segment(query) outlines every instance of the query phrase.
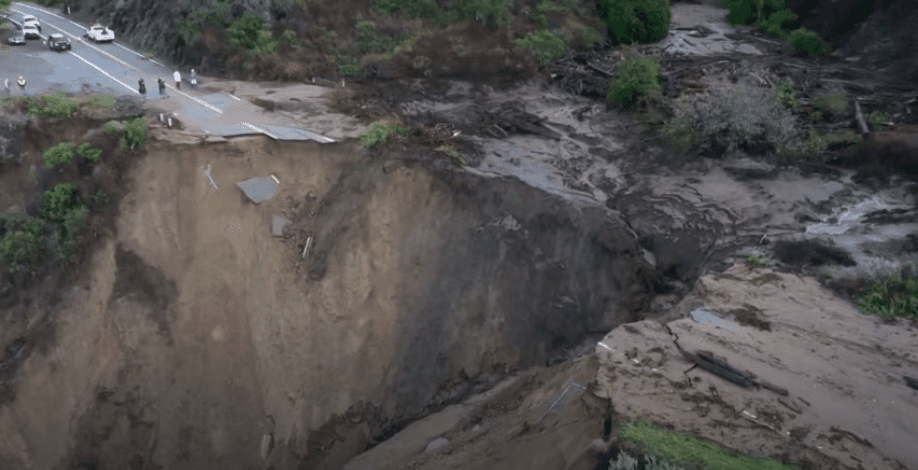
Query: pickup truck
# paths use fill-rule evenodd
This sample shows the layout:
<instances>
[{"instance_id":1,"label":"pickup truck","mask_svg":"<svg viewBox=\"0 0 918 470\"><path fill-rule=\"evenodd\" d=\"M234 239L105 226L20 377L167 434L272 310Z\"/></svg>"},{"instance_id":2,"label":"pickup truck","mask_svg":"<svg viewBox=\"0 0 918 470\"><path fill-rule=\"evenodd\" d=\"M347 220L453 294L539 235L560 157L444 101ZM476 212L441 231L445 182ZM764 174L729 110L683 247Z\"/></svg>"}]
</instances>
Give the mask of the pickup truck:
<instances>
[{"instance_id":1,"label":"pickup truck","mask_svg":"<svg viewBox=\"0 0 918 470\"><path fill-rule=\"evenodd\" d=\"M109 42L114 41L115 37L114 32L110 29L106 27L99 25L94 25L87 29L83 37L91 40L95 42Z\"/></svg>"},{"instance_id":2,"label":"pickup truck","mask_svg":"<svg viewBox=\"0 0 918 470\"><path fill-rule=\"evenodd\" d=\"M35 25L26 25L22 27L22 31L24 38L29 39L36 39L41 37L40 32Z\"/></svg>"},{"instance_id":3,"label":"pickup truck","mask_svg":"<svg viewBox=\"0 0 918 470\"><path fill-rule=\"evenodd\" d=\"M31 25L35 26L38 31L41 32L42 28L39 20L35 16L29 15L23 15L22 22L23 26L27 26Z\"/></svg>"},{"instance_id":4,"label":"pickup truck","mask_svg":"<svg viewBox=\"0 0 918 470\"><path fill-rule=\"evenodd\" d=\"M47 44L50 50L61 52L71 50L71 44L68 38L61 34L56 33L48 36Z\"/></svg>"}]
</instances>

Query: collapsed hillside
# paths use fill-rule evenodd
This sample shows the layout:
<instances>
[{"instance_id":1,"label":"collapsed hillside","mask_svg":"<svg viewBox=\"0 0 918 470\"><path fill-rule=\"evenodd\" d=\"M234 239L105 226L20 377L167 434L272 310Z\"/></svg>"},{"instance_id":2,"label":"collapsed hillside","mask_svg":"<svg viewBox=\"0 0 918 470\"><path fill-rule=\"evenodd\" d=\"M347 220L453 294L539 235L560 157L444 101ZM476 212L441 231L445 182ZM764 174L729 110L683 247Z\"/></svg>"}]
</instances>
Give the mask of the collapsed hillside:
<instances>
[{"instance_id":1,"label":"collapsed hillside","mask_svg":"<svg viewBox=\"0 0 918 470\"><path fill-rule=\"evenodd\" d=\"M19 328L4 330L10 341L29 337L31 354L7 383L12 393L0 412L3 434L9 437L1 452L6 468L70 468L104 461L106 468L126 468L134 461L155 461L172 468L199 468L223 461L260 467L262 457L336 467L371 440L383 437L404 420L490 384L509 371L558 359L589 335L598 335L631 318L632 307L643 303L646 281L654 276L631 231L616 212L600 207L577 207L518 182L485 178L404 159L372 159L351 144L272 143L253 140L203 147L152 142L136 160L122 181L134 188L120 200L113 234L74 274L84 272L51 303L28 301L41 290L23 294L5 312L24 319ZM276 174L283 190L273 201L256 206L238 194L233 183L249 176ZM331 451L318 430L336 416L351 416L355 421L332 425L338 434L352 428L345 450ZM281 214L291 220L283 237L271 236L272 218ZM198 169L210 165L216 190ZM32 325L46 325L50 330L36 338ZM59 403L40 413L35 403Z\"/></svg>"}]
</instances>

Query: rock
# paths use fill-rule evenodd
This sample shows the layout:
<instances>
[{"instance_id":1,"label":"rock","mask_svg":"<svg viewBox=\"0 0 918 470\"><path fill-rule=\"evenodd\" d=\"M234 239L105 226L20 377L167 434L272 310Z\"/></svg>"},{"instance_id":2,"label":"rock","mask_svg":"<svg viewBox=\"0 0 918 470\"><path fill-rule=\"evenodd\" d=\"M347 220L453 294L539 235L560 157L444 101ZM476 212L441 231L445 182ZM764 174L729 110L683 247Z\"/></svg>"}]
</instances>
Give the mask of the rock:
<instances>
[{"instance_id":1,"label":"rock","mask_svg":"<svg viewBox=\"0 0 918 470\"><path fill-rule=\"evenodd\" d=\"M285 235L286 229L291 222L288 218L278 215L274 215L272 222L272 234L277 237L281 237Z\"/></svg>"},{"instance_id":2,"label":"rock","mask_svg":"<svg viewBox=\"0 0 918 470\"><path fill-rule=\"evenodd\" d=\"M94 182L100 182L105 175L106 171L105 165L101 164L94 165L92 172L92 178Z\"/></svg>"},{"instance_id":3,"label":"rock","mask_svg":"<svg viewBox=\"0 0 918 470\"><path fill-rule=\"evenodd\" d=\"M438 452L446 448L449 444L449 440L442 437L440 437L430 441L426 447L424 453L433 453Z\"/></svg>"}]
</instances>

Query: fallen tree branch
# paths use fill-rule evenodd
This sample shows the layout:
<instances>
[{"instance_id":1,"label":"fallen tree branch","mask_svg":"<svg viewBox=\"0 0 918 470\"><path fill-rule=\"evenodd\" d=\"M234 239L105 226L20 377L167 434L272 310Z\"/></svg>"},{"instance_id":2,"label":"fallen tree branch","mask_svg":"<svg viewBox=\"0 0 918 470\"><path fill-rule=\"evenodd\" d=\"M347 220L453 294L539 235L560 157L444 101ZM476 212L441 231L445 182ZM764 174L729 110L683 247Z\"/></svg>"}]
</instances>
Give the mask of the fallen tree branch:
<instances>
[{"instance_id":1,"label":"fallen tree branch","mask_svg":"<svg viewBox=\"0 0 918 470\"><path fill-rule=\"evenodd\" d=\"M862 135L865 135L869 133L869 128L868 128L860 105L860 101L857 99L854 100L855 115L858 125Z\"/></svg>"}]
</instances>

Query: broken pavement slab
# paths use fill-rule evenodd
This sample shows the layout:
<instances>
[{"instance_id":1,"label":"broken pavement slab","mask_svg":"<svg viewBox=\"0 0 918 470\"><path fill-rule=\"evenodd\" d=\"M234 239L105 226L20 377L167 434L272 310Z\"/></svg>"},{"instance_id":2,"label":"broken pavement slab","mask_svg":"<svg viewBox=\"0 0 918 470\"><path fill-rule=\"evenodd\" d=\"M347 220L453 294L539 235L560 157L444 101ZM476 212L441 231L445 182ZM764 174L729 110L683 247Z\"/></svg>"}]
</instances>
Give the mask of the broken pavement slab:
<instances>
[{"instance_id":1,"label":"broken pavement slab","mask_svg":"<svg viewBox=\"0 0 918 470\"><path fill-rule=\"evenodd\" d=\"M723 273L702 276L692 305L703 304L709 312L730 312L754 307L760 320L770 323L769 331L747 324L728 329L686 318L663 324L649 320L623 325L610 332L594 349L602 362L597 378L597 395L611 399L617 412L630 420L641 420L675 426L675 430L703 437L739 453L758 453L812 464L817 468L918 468L918 427L918 394L904 384L900 376L918 367L914 346L918 340L918 328L905 320L889 323L861 313L812 279L740 264ZM786 397L767 388L743 388L695 365L681 354L675 342L687 351L709 351L712 358L721 358L736 370L749 372L758 380L788 390Z\"/></svg>"},{"instance_id":2,"label":"broken pavement slab","mask_svg":"<svg viewBox=\"0 0 918 470\"><path fill-rule=\"evenodd\" d=\"M272 175L268 176L257 177L237 182L236 184L250 200L256 204L260 204L271 200L277 195L280 189L278 180Z\"/></svg>"},{"instance_id":3,"label":"broken pavement slab","mask_svg":"<svg viewBox=\"0 0 918 470\"><path fill-rule=\"evenodd\" d=\"M284 237L287 227L291 224L291 220L283 216L275 215L272 219L272 234L277 237Z\"/></svg>"}]
</instances>

